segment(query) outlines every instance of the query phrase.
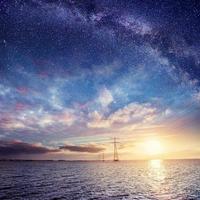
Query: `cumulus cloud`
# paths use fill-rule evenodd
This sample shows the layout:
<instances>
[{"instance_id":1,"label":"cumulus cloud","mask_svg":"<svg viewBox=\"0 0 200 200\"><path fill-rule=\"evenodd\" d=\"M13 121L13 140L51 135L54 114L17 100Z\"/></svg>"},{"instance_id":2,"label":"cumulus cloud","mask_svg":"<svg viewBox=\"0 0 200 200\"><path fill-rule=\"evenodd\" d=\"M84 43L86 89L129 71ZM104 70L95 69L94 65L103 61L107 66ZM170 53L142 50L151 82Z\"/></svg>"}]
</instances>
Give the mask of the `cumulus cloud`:
<instances>
[{"instance_id":1,"label":"cumulus cloud","mask_svg":"<svg viewBox=\"0 0 200 200\"><path fill-rule=\"evenodd\" d=\"M155 118L156 114L156 108L147 103L146 104L132 103L128 105L112 114L109 118L112 124L117 123L122 124L120 123L138 122L146 122L151 121Z\"/></svg>"},{"instance_id":2,"label":"cumulus cloud","mask_svg":"<svg viewBox=\"0 0 200 200\"><path fill-rule=\"evenodd\" d=\"M60 151L57 149L52 149L36 144L31 144L19 141L13 140L15 141L7 141L1 140L0 143L0 156L10 156L15 155L13 156L19 155L43 154L56 152Z\"/></svg>"},{"instance_id":3,"label":"cumulus cloud","mask_svg":"<svg viewBox=\"0 0 200 200\"><path fill-rule=\"evenodd\" d=\"M66 144L68 145L61 146L60 149L65 150L67 150L73 152L82 152L93 153L97 153L103 151L104 149L103 147L92 144L88 145L70 145Z\"/></svg>"},{"instance_id":4,"label":"cumulus cloud","mask_svg":"<svg viewBox=\"0 0 200 200\"><path fill-rule=\"evenodd\" d=\"M156 117L158 113L157 109L150 104L146 103L147 104L132 103L116 111L106 118L98 113L99 112L95 112L91 114L91 120L92 121L88 122L88 127L93 128L106 128L119 125L126 125L131 123L134 124L140 124L146 122L152 122Z\"/></svg>"}]
</instances>

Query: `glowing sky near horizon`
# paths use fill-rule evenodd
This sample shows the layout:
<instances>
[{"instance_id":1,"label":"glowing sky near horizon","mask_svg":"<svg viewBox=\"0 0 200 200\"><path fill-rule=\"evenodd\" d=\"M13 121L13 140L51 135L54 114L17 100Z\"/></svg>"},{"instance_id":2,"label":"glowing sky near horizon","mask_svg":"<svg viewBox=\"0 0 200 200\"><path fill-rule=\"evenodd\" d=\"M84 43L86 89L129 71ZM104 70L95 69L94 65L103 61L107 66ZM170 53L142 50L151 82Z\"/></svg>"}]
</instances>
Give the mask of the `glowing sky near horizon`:
<instances>
[{"instance_id":1,"label":"glowing sky near horizon","mask_svg":"<svg viewBox=\"0 0 200 200\"><path fill-rule=\"evenodd\" d=\"M144 1L135 0L131 1L98 1L30 0L26 1L18 0L12 1L0 1L1 28L0 41L0 158L68 159L96 159L100 153L104 151L108 159L112 157L112 147L111 140L115 135L121 143L118 145L121 159L142 159L150 157L144 148L145 144L155 140L162 150L162 158L192 158L200 157L200 21L200 4L195 1L174 1L170 0Z\"/></svg>"}]
</instances>

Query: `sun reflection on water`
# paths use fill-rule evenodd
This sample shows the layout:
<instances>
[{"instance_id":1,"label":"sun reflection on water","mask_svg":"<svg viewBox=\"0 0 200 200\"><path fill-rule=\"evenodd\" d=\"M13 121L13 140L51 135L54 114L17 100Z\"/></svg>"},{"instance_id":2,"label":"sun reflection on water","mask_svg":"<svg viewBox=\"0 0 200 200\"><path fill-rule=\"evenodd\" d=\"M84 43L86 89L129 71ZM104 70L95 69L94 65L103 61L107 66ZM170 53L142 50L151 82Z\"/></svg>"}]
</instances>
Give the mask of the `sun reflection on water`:
<instances>
[{"instance_id":1,"label":"sun reflection on water","mask_svg":"<svg viewBox=\"0 0 200 200\"><path fill-rule=\"evenodd\" d=\"M165 167L163 161L164 160L150 160L149 163L149 178L154 182L155 180L158 184L160 183L164 180L166 175L165 172Z\"/></svg>"},{"instance_id":2,"label":"sun reflection on water","mask_svg":"<svg viewBox=\"0 0 200 200\"><path fill-rule=\"evenodd\" d=\"M168 196L168 189L166 186L166 177L167 175L166 168L165 164L163 160L158 160L158 159L156 160L150 160L148 164L148 170L149 174L148 179L149 179L149 183L152 189L152 193L154 194L157 199L164 200L169 199Z\"/></svg>"},{"instance_id":3,"label":"sun reflection on water","mask_svg":"<svg viewBox=\"0 0 200 200\"><path fill-rule=\"evenodd\" d=\"M160 169L162 166L162 160L157 160L159 159L155 160L150 160L149 163L151 169Z\"/></svg>"}]
</instances>

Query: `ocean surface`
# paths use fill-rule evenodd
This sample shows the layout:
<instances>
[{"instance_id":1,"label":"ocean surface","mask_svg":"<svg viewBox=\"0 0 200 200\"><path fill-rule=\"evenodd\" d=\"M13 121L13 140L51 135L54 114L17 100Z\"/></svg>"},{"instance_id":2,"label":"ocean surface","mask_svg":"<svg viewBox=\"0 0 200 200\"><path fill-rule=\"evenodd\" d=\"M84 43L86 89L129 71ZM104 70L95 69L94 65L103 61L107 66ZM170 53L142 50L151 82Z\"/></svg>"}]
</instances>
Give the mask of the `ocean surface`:
<instances>
[{"instance_id":1,"label":"ocean surface","mask_svg":"<svg viewBox=\"0 0 200 200\"><path fill-rule=\"evenodd\" d=\"M195 200L200 199L200 160L183 160L163 161L156 160L152 161L131 161L109 162L76 162L54 161L0 161L0 199L31 199L39 200L54 199L65 199L69 200L80 199L84 200L93 199L113 200L124 199L136 199L141 200L145 199L160 200Z\"/></svg>"}]
</instances>

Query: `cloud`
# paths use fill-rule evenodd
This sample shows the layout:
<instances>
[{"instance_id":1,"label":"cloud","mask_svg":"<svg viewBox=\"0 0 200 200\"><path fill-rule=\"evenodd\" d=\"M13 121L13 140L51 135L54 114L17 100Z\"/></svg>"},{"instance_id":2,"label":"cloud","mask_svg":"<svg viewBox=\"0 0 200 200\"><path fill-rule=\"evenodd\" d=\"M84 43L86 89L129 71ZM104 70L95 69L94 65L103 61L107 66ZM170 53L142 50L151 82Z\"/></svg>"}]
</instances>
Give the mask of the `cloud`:
<instances>
[{"instance_id":1,"label":"cloud","mask_svg":"<svg viewBox=\"0 0 200 200\"><path fill-rule=\"evenodd\" d=\"M54 131L58 131L62 130L62 127L68 127L73 125L77 119L73 109L70 109L66 108L61 111L53 112L50 111L48 112L43 109L43 107L34 107L26 106L25 104L17 103L16 104L13 111L5 112L4 112L0 110L0 127L3 131L7 132L17 132L17 131L29 133L33 131L39 133L41 133L51 131L52 133L52 128L53 128L57 129ZM59 130L55 127L60 127L60 129Z\"/></svg>"},{"instance_id":2,"label":"cloud","mask_svg":"<svg viewBox=\"0 0 200 200\"><path fill-rule=\"evenodd\" d=\"M15 105L15 109L16 111L20 111L24 110L28 108L28 105L23 103L17 102Z\"/></svg>"},{"instance_id":3,"label":"cloud","mask_svg":"<svg viewBox=\"0 0 200 200\"><path fill-rule=\"evenodd\" d=\"M57 89L58 88L51 88L49 89L50 95L50 97L49 102L52 107L57 109L61 109L63 108L59 92Z\"/></svg>"},{"instance_id":4,"label":"cloud","mask_svg":"<svg viewBox=\"0 0 200 200\"><path fill-rule=\"evenodd\" d=\"M18 91L17 92L22 95L27 95L29 92L29 88L25 87L19 87L15 89Z\"/></svg>"},{"instance_id":5,"label":"cloud","mask_svg":"<svg viewBox=\"0 0 200 200\"><path fill-rule=\"evenodd\" d=\"M107 77L111 76L116 73L116 72L122 68L122 64L120 60L114 59L116 60L114 60L110 63L105 64L105 63L98 65L92 65L92 67L90 71L89 71L92 75L99 76ZM86 75L88 75L87 73Z\"/></svg>"},{"instance_id":6,"label":"cloud","mask_svg":"<svg viewBox=\"0 0 200 200\"><path fill-rule=\"evenodd\" d=\"M112 95L110 91L106 88L103 88L100 92L99 96L98 101L101 105L104 109L105 108L111 104L114 100Z\"/></svg>"},{"instance_id":7,"label":"cloud","mask_svg":"<svg viewBox=\"0 0 200 200\"><path fill-rule=\"evenodd\" d=\"M52 125L58 124L67 126L71 126L74 122L76 120L76 116L73 114L73 110L69 109L65 108L67 109L64 109L63 111L56 114L47 114L40 118L42 119L38 120L38 125L41 127L46 127Z\"/></svg>"},{"instance_id":8,"label":"cloud","mask_svg":"<svg viewBox=\"0 0 200 200\"><path fill-rule=\"evenodd\" d=\"M15 156L19 155L43 154L57 152L60 150L58 149L52 149L36 144L31 144L19 141L13 140L15 141L7 141L1 140L0 143L0 156L10 156L14 155Z\"/></svg>"},{"instance_id":9,"label":"cloud","mask_svg":"<svg viewBox=\"0 0 200 200\"><path fill-rule=\"evenodd\" d=\"M147 103L143 104L136 103L132 103L128 105L112 114L109 118L112 124L117 123L121 124L125 123L134 122L146 122L151 121L155 118L156 112L156 108Z\"/></svg>"},{"instance_id":10,"label":"cloud","mask_svg":"<svg viewBox=\"0 0 200 200\"><path fill-rule=\"evenodd\" d=\"M198 103L200 102L200 92L198 92L194 94L193 97L194 101Z\"/></svg>"},{"instance_id":11,"label":"cloud","mask_svg":"<svg viewBox=\"0 0 200 200\"><path fill-rule=\"evenodd\" d=\"M96 111L91 114L91 121L86 125L91 128L105 128L112 127L120 125L126 125L131 123L134 124L139 124L151 122L156 118L158 113L157 108L153 107L152 105L148 103L142 104L137 103L133 102L135 103L131 103L124 107L118 110L110 115L106 118L102 115L97 112Z\"/></svg>"},{"instance_id":12,"label":"cloud","mask_svg":"<svg viewBox=\"0 0 200 200\"><path fill-rule=\"evenodd\" d=\"M90 114L91 121L88 122L87 125L89 128L106 128L110 127L110 123L109 120L103 118L103 114L102 116L99 112L95 111Z\"/></svg>"},{"instance_id":13,"label":"cloud","mask_svg":"<svg viewBox=\"0 0 200 200\"><path fill-rule=\"evenodd\" d=\"M103 151L105 148L91 144L89 145L65 145L60 147L60 149L65 150L67 150L73 152L84 152L93 153L97 153Z\"/></svg>"},{"instance_id":14,"label":"cloud","mask_svg":"<svg viewBox=\"0 0 200 200\"><path fill-rule=\"evenodd\" d=\"M4 96L10 93L11 91L12 90L8 87L4 86L5 85L0 84L0 96Z\"/></svg>"}]
</instances>

